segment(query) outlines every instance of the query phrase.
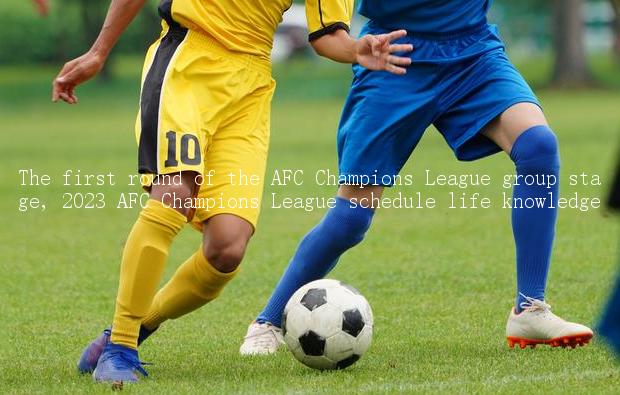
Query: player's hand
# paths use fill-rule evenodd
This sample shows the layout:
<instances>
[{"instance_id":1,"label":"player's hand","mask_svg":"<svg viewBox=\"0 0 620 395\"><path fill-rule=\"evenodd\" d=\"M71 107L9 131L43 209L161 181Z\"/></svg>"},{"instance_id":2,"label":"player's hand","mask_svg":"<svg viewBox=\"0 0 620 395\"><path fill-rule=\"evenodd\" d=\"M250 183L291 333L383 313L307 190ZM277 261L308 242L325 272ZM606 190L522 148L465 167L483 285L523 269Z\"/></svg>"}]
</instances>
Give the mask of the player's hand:
<instances>
[{"instance_id":1,"label":"player's hand","mask_svg":"<svg viewBox=\"0 0 620 395\"><path fill-rule=\"evenodd\" d=\"M71 61L67 62L53 82L52 102L57 102L61 100L69 104L75 104L79 101L75 95L75 88L82 83L94 77L102 68L106 59L92 52L87 53Z\"/></svg>"},{"instance_id":2,"label":"player's hand","mask_svg":"<svg viewBox=\"0 0 620 395\"><path fill-rule=\"evenodd\" d=\"M390 33L378 35L368 35L364 36L357 41L355 50L356 54L357 63L370 70L383 70L400 75L406 74L406 66L410 65L412 61L410 57L404 56L394 55L394 53L401 52L411 52L414 47L410 44L392 44L392 42L407 35L406 30L399 30Z\"/></svg>"}]
</instances>

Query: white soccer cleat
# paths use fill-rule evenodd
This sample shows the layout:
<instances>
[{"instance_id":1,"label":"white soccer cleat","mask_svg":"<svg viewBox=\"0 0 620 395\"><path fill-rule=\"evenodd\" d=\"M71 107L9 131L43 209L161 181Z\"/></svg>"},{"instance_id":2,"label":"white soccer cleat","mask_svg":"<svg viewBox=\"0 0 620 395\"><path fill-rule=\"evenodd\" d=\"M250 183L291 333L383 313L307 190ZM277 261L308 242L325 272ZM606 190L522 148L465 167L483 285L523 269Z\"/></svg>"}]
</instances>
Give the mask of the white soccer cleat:
<instances>
[{"instance_id":1,"label":"white soccer cleat","mask_svg":"<svg viewBox=\"0 0 620 395\"><path fill-rule=\"evenodd\" d=\"M284 344L282 330L270 323L262 323L252 322L249 327L243 343L240 348L240 355L266 355L275 353L280 346L280 345Z\"/></svg>"},{"instance_id":2,"label":"white soccer cleat","mask_svg":"<svg viewBox=\"0 0 620 395\"><path fill-rule=\"evenodd\" d=\"M543 301L524 296L527 301L521 304L522 312L517 315L513 307L509 317L506 328L506 334L509 347L513 349L515 344L520 346L523 349L529 346L533 348L539 344L545 344L554 347L569 347L574 348L578 345L583 346L587 344L594 335L591 329L583 325L566 321L551 312L551 306Z\"/></svg>"}]
</instances>

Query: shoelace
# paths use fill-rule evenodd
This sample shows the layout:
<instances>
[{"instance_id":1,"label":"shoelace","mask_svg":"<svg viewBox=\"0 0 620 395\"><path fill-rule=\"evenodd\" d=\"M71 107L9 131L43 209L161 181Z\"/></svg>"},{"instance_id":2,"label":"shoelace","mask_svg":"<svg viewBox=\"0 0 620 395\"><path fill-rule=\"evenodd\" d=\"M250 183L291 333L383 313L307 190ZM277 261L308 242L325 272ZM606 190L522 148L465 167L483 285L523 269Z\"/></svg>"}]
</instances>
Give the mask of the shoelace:
<instances>
[{"instance_id":1,"label":"shoelace","mask_svg":"<svg viewBox=\"0 0 620 395\"><path fill-rule=\"evenodd\" d=\"M127 354L120 352L110 352L107 359L111 360L114 367L118 369L134 369L141 373L143 376L148 377L148 372L142 366L151 365L151 363L145 362L132 358L127 358Z\"/></svg>"},{"instance_id":2,"label":"shoelace","mask_svg":"<svg viewBox=\"0 0 620 395\"><path fill-rule=\"evenodd\" d=\"M265 324L261 324L256 332L245 338L251 341L254 346L260 346L262 347L269 346L272 342L269 340L264 339L264 335L268 333L274 338L277 339L277 337L273 328Z\"/></svg>"},{"instance_id":3,"label":"shoelace","mask_svg":"<svg viewBox=\"0 0 620 395\"><path fill-rule=\"evenodd\" d=\"M537 310L544 311L548 311L552 308L550 305L543 301L533 298L527 296L522 293L518 294L526 300L526 301L520 303L519 305L521 309L526 310L526 309L535 311Z\"/></svg>"}]
</instances>

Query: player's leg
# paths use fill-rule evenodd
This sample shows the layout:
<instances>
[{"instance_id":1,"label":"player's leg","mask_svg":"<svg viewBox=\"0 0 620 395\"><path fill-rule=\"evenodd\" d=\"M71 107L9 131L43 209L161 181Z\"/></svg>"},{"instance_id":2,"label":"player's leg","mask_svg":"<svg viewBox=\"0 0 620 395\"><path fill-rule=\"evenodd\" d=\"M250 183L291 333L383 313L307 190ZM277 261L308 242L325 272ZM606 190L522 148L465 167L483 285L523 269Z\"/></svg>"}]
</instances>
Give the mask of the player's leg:
<instances>
[{"instance_id":1,"label":"player's leg","mask_svg":"<svg viewBox=\"0 0 620 395\"><path fill-rule=\"evenodd\" d=\"M528 345L534 346L539 343L547 343L556 346L586 344L592 336L592 331L583 325L567 322L551 313L549 305L545 303L545 292L555 233L559 187L559 170L560 164L557 138L548 126L541 109L536 105L529 103L520 103L511 107L485 128L483 134L492 140L508 154L515 164L517 177L521 177L521 182L515 183L513 191L512 225L516 248L517 272L517 299L507 325L507 336L510 345L518 344L522 347ZM546 199L543 207L531 208L523 207L516 203L523 199ZM541 177L550 182L528 185L523 181L527 177Z\"/></svg>"},{"instance_id":2,"label":"player's leg","mask_svg":"<svg viewBox=\"0 0 620 395\"><path fill-rule=\"evenodd\" d=\"M304 284L323 277L333 269L341 255L361 242L370 226L374 213L373 204L351 204L351 201L370 202L372 198L380 198L384 186L391 186L391 179L398 173L418 142L434 114L431 99L425 83L430 70L424 67L409 70L407 76L411 81L384 73L372 73L356 65L353 86L344 108L338 135L339 171L341 178L372 177L361 184L376 184L372 185L342 185L339 190L336 205L328 211L319 224L302 239L293 257L263 310L249 328L239 352L244 355L273 353L279 347L281 318L285 305L293 293Z\"/></svg>"},{"instance_id":3,"label":"player's leg","mask_svg":"<svg viewBox=\"0 0 620 395\"><path fill-rule=\"evenodd\" d=\"M567 322L553 314L544 300L554 238L560 178L560 161L556 136L547 124L541 109L536 105L529 103L519 103L509 108L485 128L483 134L492 140L508 154L515 164L517 177L521 177L521 182L516 181L513 191L512 225L516 248L517 262L517 299L506 328L509 344L532 345L546 343L556 346L586 344L592 336L592 331L583 325ZM520 206L515 202L527 199L546 199L544 207L530 208ZM528 185L523 181L524 177L541 177L550 182Z\"/></svg>"},{"instance_id":4,"label":"player's leg","mask_svg":"<svg viewBox=\"0 0 620 395\"><path fill-rule=\"evenodd\" d=\"M153 175L149 201L142 211L127 240L122 257L118 295L110 339L98 360L93 376L96 381L109 382L137 381L136 371L146 374L139 361L137 347L141 322L148 313L162 276L171 243L182 227L193 215L193 210L184 203L197 194L196 178L202 171L203 136L197 133L200 120L196 115L193 96L188 94L183 65L192 65L188 60L197 56L185 43L189 32L179 27L165 29L163 36L150 50L145 63L140 111L136 125L136 133L139 143L139 173Z\"/></svg>"},{"instance_id":5,"label":"player's leg","mask_svg":"<svg viewBox=\"0 0 620 395\"><path fill-rule=\"evenodd\" d=\"M266 354L275 352L282 340L281 329L281 317L285 306L292 294L299 288L307 283L324 277L334 268L340 256L348 250L361 242L370 226L374 213L374 209L358 205L354 207L350 204L351 199L359 200L363 199L368 200L381 197L383 187L379 186L362 187L356 186L340 186L335 205L329 210L323 218L301 241L294 255L263 310L249 328L245 339L240 349L241 354Z\"/></svg>"},{"instance_id":6,"label":"player's leg","mask_svg":"<svg viewBox=\"0 0 620 395\"><path fill-rule=\"evenodd\" d=\"M199 308L218 297L223 288L232 280L237 273L249 241L253 233L253 225L241 218L230 214L222 214L209 218L203 225L203 243L195 253L179 267L173 276L156 295L148 314L142 323L145 330L150 336L164 321L178 318Z\"/></svg>"},{"instance_id":7,"label":"player's leg","mask_svg":"<svg viewBox=\"0 0 620 395\"><path fill-rule=\"evenodd\" d=\"M620 275L618 275L607 301L598 325L598 334L603 337L606 342L611 348L617 357L620 357Z\"/></svg>"},{"instance_id":8,"label":"player's leg","mask_svg":"<svg viewBox=\"0 0 620 395\"><path fill-rule=\"evenodd\" d=\"M550 263L556 223L560 164L557 138L549 127L542 111L535 103L519 103L512 106L484 128L483 134L494 142L508 154L515 164L517 178L522 181L514 184L513 195L514 201L525 199L546 199L547 203L543 208L529 209L515 205L512 209L512 224L516 247L517 275L517 293L515 307L517 313L521 312L523 303L528 303L526 297L545 300L545 290ZM536 183L528 185L523 181L527 177L543 177L551 182L547 185Z\"/></svg>"},{"instance_id":9,"label":"player's leg","mask_svg":"<svg viewBox=\"0 0 620 395\"><path fill-rule=\"evenodd\" d=\"M169 249L173 239L187 221L187 217L190 212L189 208L175 208L175 198L184 201L195 196L196 186L194 182L197 173L191 172L182 172L181 185L153 185L146 208L142 210L138 221L132 230L126 243L121 266L121 272L117 302L110 342L137 349L140 326L151 306L162 276ZM171 220L173 216L176 221L174 230Z\"/></svg>"},{"instance_id":10,"label":"player's leg","mask_svg":"<svg viewBox=\"0 0 620 395\"><path fill-rule=\"evenodd\" d=\"M324 277L334 268L338 260L346 251L360 243L363 239L370 226L375 210L361 205L352 205L350 200L367 201L373 198L380 198L383 190L383 186L340 186L338 192L335 205L329 209L323 218L300 242L293 257L263 311L258 315L256 322L260 324L268 322L280 328L282 312L291 295L300 287L310 282Z\"/></svg>"},{"instance_id":11,"label":"player's leg","mask_svg":"<svg viewBox=\"0 0 620 395\"><path fill-rule=\"evenodd\" d=\"M180 185L154 185L147 206L142 210L127 239L122 258L118 291L110 341L105 347L93 373L95 380L106 382L114 381L127 382L137 381L134 370L146 375L138 358L137 347L141 323L148 312L162 277L170 245L187 220L188 209L175 209L171 195L181 199L192 198L195 188L194 180L195 172L183 172Z\"/></svg>"},{"instance_id":12,"label":"player's leg","mask_svg":"<svg viewBox=\"0 0 620 395\"><path fill-rule=\"evenodd\" d=\"M617 278L608 300L604 309L598 325L598 332L605 340L615 353L617 357L620 357L620 273ZM620 161L617 166L616 175L611 190L611 194L609 200L609 205L611 209L620 210Z\"/></svg>"},{"instance_id":13,"label":"player's leg","mask_svg":"<svg viewBox=\"0 0 620 395\"><path fill-rule=\"evenodd\" d=\"M518 183L514 185L512 214L513 230L516 249L518 287L516 305L512 312L507 325L507 336L511 345L516 341L522 345L543 343L555 345L580 344L587 342L591 336L591 331L584 326L567 322L552 314L544 300L544 296L555 230L559 181L559 154L556 136L549 127L536 98L527 84L501 51L492 51L475 60L467 67L455 67L450 76L454 81L458 94L450 96L455 100L448 104L447 109L435 123L461 160L471 160L504 150L515 163ZM528 208L517 203L529 198L540 200L542 205ZM536 177L550 182L546 183L524 183L524 177Z\"/></svg>"},{"instance_id":14,"label":"player's leg","mask_svg":"<svg viewBox=\"0 0 620 395\"><path fill-rule=\"evenodd\" d=\"M215 299L236 274L258 221L270 132L270 113L269 106L275 86L270 76L262 70L240 70L248 84L244 89L249 95L236 103L235 108L222 119L216 131L210 138L205 156L205 180L198 194L196 215L192 224L203 232L203 245L185 262L178 269L171 279L157 294L143 325L145 331L148 335L158 328L164 321L177 318L193 311ZM239 179L231 179L231 175L245 175ZM257 181L248 182L249 177Z\"/></svg>"},{"instance_id":15,"label":"player's leg","mask_svg":"<svg viewBox=\"0 0 620 395\"><path fill-rule=\"evenodd\" d=\"M98 360L105 347L109 342L111 334L111 325L110 327L105 328L101 334L84 349L78 362L77 366L79 373L90 373L95 369ZM159 51L159 48L163 39L163 35L151 45L146 54L142 74L143 78L141 79L145 80L156 55ZM136 131L138 138L141 131L140 113L136 125Z\"/></svg>"},{"instance_id":16,"label":"player's leg","mask_svg":"<svg viewBox=\"0 0 620 395\"><path fill-rule=\"evenodd\" d=\"M165 140L154 144L140 132L140 116L137 125L139 142L157 148L157 153L150 155L141 155L141 170L144 161L157 160L160 166L181 166L199 169L200 174L207 169L197 196L191 203L195 211L192 223L204 233L204 245L181 266L171 281L157 296L141 326L137 340L138 344L151 335L161 320L180 316L215 298L223 286L233 277L258 218L269 139L270 103L275 87L269 71L268 62L257 58L248 62L248 58L211 45L198 33L190 31L184 40L192 42L178 51L169 43L160 45L166 54L172 54L178 64L165 73L166 83L149 88L150 70L157 70L158 57L153 58L153 66L145 66L141 115L143 120L145 112L159 112L155 126L162 121L165 125L156 129L165 131ZM232 185L228 174L241 172L247 175L257 175L261 182L248 185ZM240 204L231 207L219 205L220 199L226 201L227 197ZM151 94L157 94L160 89L163 95L161 101L148 99ZM172 38L183 38L186 34L178 29ZM199 80L191 85L187 83L187 75ZM222 96L221 92L231 93L229 97ZM192 91L179 94L183 89ZM230 107L232 99L236 105Z\"/></svg>"},{"instance_id":17,"label":"player's leg","mask_svg":"<svg viewBox=\"0 0 620 395\"><path fill-rule=\"evenodd\" d=\"M203 231L203 241L197 251L181 264L171 279L157 292L147 315L142 322L138 338L138 347L156 331L164 321L178 318L193 311L217 298L224 287L235 276L253 232L253 228L250 223L234 215L222 214L211 218L200 225L193 223ZM93 345L95 347L110 333L107 328Z\"/></svg>"}]
</instances>

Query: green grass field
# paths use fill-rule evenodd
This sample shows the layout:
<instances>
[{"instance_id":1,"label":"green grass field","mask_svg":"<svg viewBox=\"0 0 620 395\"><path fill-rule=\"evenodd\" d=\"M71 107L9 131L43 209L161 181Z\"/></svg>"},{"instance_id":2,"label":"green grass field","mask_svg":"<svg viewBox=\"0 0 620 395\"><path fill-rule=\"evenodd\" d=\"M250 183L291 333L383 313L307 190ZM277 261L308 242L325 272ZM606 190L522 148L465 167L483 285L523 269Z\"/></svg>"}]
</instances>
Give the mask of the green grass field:
<instances>
[{"instance_id":1,"label":"green grass field","mask_svg":"<svg viewBox=\"0 0 620 395\"><path fill-rule=\"evenodd\" d=\"M509 351L504 338L504 324L513 299L515 277L509 211L496 206L486 210L445 209L449 187L420 187L425 168L435 173L483 173L492 176L494 185L477 190L499 202L501 176L512 172L512 164L503 154L473 163L458 163L437 133L429 131L404 172L416 176L416 186L392 189L388 194L421 192L437 197L441 208L421 210L386 210L379 213L366 242L346 255L331 276L359 287L373 306L376 322L373 346L358 364L342 372L316 372L301 365L285 350L270 358L241 358L237 351L247 325L263 305L300 238L322 217L322 211L271 210L270 192L292 196L332 196L333 188L313 186L311 174L319 168L336 169L335 130L348 78L347 67L300 63L275 70L281 87L273 106L272 146L267 180L275 169L304 169L308 177L305 186L284 188L267 185L261 221L239 275L218 300L198 312L165 325L141 350L141 358L154 363L149 370L152 378L124 389L132 393L516 393L617 393L620 383L618 367L600 342L575 350L542 348ZM47 96L55 68L11 68L0 69L0 115L4 131L1 147L0 204L2 215L0 254L3 271L0 281L0 392L15 394L54 393L103 393L111 390L75 373L75 362L83 346L111 321L122 245L138 211L115 209L119 193L139 191L125 185L125 176L134 172L136 151L132 128L137 104L138 77L124 71L113 84L90 83L80 91L80 106L51 105ZM600 210L581 212L565 208L561 212L547 298L557 314L589 324L594 324L616 269L617 219ZM618 142L620 91L539 92L560 141L563 161L563 194L605 198ZM110 187L64 187L61 175L67 168L87 173L116 173L118 185ZM108 206L100 210L61 209L64 192L104 192ZM166 278L199 243L199 234L188 227L173 246ZM21 187L18 169L31 169L54 177L52 186ZM601 175L603 186L569 186L567 176L584 173ZM48 209L18 212L18 198L37 196ZM137 70L135 62L117 65L128 70Z\"/></svg>"}]
</instances>

